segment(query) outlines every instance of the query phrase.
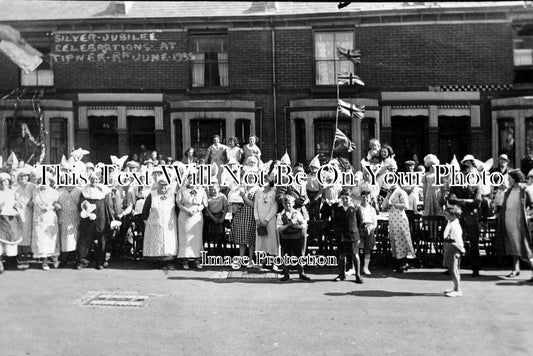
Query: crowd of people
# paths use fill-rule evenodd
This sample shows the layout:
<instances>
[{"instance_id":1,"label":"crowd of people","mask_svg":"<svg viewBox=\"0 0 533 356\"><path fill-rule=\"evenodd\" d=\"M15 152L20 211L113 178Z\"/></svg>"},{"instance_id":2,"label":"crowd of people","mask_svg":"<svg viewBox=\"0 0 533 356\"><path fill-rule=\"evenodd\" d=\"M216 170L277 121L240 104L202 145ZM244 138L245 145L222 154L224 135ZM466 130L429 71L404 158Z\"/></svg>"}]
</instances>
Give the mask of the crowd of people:
<instances>
[{"instance_id":1,"label":"crowd of people","mask_svg":"<svg viewBox=\"0 0 533 356\"><path fill-rule=\"evenodd\" d=\"M167 268L202 268L201 255L206 241L230 242L239 246L239 256L250 258L246 268L256 268L255 250L274 256L301 256L306 254L310 223L323 222L334 232L329 238L335 239L339 261L337 281L346 280L347 260L353 264L356 283L363 283L362 275L370 275L371 254L374 249L378 216L388 219L388 235L397 273L406 272L410 267L408 261L415 256L412 238L413 218L418 215L442 217L449 221L444 232L444 265L449 269L454 281L450 296L460 295L458 271L461 257L465 252L474 276L479 276L481 265L479 255L479 226L489 219L497 219L495 244L500 254L513 256L513 270L508 277L520 275L520 258L533 265L530 224L533 200L533 158L522 162L524 172L509 167L509 157L500 154L497 167L489 167L470 155L450 164L465 172L481 171L500 172L505 179L500 186L481 185L461 186L437 185L435 167L441 163L434 154L427 154L420 163L416 157L403 163L402 172L424 172L421 185L407 185L399 181L391 186L384 178L387 172L398 172L399 168L392 146L370 139L368 153L361 162L363 169L357 172L346 159L317 156L306 165L299 163L292 167L293 173L308 172L305 184L275 185L278 164L291 165L287 155L278 160L263 162L257 136L250 135L249 142L241 148L237 138L231 136L225 145L217 134L205 157L199 158L193 148L187 149L182 160L164 157L141 146L141 152L119 160L112 155L117 170L148 173L153 179L153 185L118 184L114 174L108 187L103 185L100 165L81 160L88 152L81 149L73 151L69 159L62 159L62 172L85 172L89 178L88 185L80 187L66 182L57 182L54 174L45 174L22 162L0 168L0 271L4 270L4 256L12 257L18 270L28 269L30 260L38 259L43 269L72 264L79 269L88 267L92 259L98 270L107 267L110 259L121 256L111 246L131 242L132 226L143 235L142 258L159 261ZM162 165L177 165L181 171L191 164L211 165L212 180L209 186L197 185L192 181L194 170L187 170L187 178L179 185L175 176L169 182L158 167ZM344 186L339 183L323 185L316 174L325 163L342 171L351 171L355 180ZM263 185L235 181L232 177L246 172L263 172L267 178ZM283 281L290 279L290 268L272 266L281 273ZM322 172L324 181L330 182L333 175L330 168ZM302 265L298 269L300 279L309 280ZM364 259L360 262L359 249L364 250ZM372 176L377 177L377 184L371 184ZM228 165L233 174L222 168Z\"/></svg>"}]
</instances>

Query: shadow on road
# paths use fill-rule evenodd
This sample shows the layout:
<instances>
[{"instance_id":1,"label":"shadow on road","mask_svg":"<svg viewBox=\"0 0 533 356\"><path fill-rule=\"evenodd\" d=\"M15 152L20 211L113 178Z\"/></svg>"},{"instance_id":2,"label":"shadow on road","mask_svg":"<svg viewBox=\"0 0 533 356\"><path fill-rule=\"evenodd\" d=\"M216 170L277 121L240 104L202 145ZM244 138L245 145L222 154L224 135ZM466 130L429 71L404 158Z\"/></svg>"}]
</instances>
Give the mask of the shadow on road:
<instances>
[{"instance_id":1,"label":"shadow on road","mask_svg":"<svg viewBox=\"0 0 533 356\"><path fill-rule=\"evenodd\" d=\"M402 279L426 280L439 281L437 280L447 281L452 278L448 275L443 274L442 270L433 272L423 271L410 270L405 273L396 273L392 272L386 276L388 277ZM502 279L501 276L491 275L484 275L482 270L480 277L475 277L471 276L471 272L461 271L461 279L464 281L497 281Z\"/></svg>"},{"instance_id":2,"label":"shadow on road","mask_svg":"<svg viewBox=\"0 0 533 356\"><path fill-rule=\"evenodd\" d=\"M332 296L346 296L348 295L362 297L417 297L421 296L442 297L446 297L441 293L426 293L404 292L399 292L380 290L362 290L358 291L353 291L345 293L326 293L323 295Z\"/></svg>"},{"instance_id":3,"label":"shadow on road","mask_svg":"<svg viewBox=\"0 0 533 356\"><path fill-rule=\"evenodd\" d=\"M509 280L498 283L495 284L498 286L528 286L533 287L533 283L527 280L519 280L511 281L513 280Z\"/></svg>"}]
</instances>

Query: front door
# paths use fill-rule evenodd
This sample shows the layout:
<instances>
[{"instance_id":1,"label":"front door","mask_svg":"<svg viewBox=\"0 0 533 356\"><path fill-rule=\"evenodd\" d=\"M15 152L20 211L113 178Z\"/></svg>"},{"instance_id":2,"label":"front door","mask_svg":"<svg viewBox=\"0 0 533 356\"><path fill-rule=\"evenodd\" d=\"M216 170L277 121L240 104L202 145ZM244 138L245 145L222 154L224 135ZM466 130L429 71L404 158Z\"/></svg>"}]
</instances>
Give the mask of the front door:
<instances>
[{"instance_id":1,"label":"front door","mask_svg":"<svg viewBox=\"0 0 533 356\"><path fill-rule=\"evenodd\" d=\"M403 167L405 161L413 159L413 155L417 155L419 160L422 161L422 159L428 152L428 116L394 116L391 118L392 128L392 147L395 153L395 160L397 161L400 171Z\"/></svg>"},{"instance_id":2,"label":"front door","mask_svg":"<svg viewBox=\"0 0 533 356\"><path fill-rule=\"evenodd\" d=\"M117 116L88 116L90 136L90 160L95 164L99 162L106 163L111 163L110 155L119 155L118 144L117 121Z\"/></svg>"}]
</instances>

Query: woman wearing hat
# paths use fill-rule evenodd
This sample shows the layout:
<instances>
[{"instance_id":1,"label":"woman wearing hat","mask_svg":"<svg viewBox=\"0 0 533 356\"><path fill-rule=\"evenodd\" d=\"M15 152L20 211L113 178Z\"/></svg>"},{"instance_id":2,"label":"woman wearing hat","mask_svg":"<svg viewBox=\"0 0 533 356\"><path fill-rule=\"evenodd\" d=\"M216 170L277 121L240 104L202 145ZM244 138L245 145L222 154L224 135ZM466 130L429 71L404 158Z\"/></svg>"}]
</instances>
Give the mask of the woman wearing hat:
<instances>
[{"instance_id":1,"label":"woman wearing hat","mask_svg":"<svg viewBox=\"0 0 533 356\"><path fill-rule=\"evenodd\" d=\"M59 250L59 229L58 220L56 212L62 208L59 202L59 194L51 185L54 180L54 176L46 173L46 177L38 177L43 182L37 186L32 197L33 205L33 233L31 245L34 258L43 258L42 266L43 270L49 270L48 259L51 258L56 269L59 265L58 258L60 253Z\"/></svg>"},{"instance_id":2,"label":"woman wearing hat","mask_svg":"<svg viewBox=\"0 0 533 356\"><path fill-rule=\"evenodd\" d=\"M532 236L529 227L530 222L527 215L527 210L533 208L533 194L519 184L525 179L523 173L517 169L509 172L509 183L510 187L505 194L504 199L497 222L496 238L495 245L497 251L502 255L511 255L513 258L513 271L506 277L517 277L520 273L520 259L527 261L533 270ZM533 282L533 276L529 281Z\"/></svg>"},{"instance_id":3,"label":"woman wearing hat","mask_svg":"<svg viewBox=\"0 0 533 356\"><path fill-rule=\"evenodd\" d=\"M424 208L423 213L424 216L443 216L442 194L441 187L436 186L435 175L435 166L440 164L439 159L433 154L429 154L424 157L424 165L428 170L423 177L422 181L423 187Z\"/></svg>"},{"instance_id":4,"label":"woman wearing hat","mask_svg":"<svg viewBox=\"0 0 533 356\"><path fill-rule=\"evenodd\" d=\"M176 258L178 250L177 219L175 207L175 196L174 191L170 190L170 186L164 177L160 177L157 182L157 189L150 194L146 199L143 209L143 219L145 222L145 229L143 247L143 257L155 260L172 262Z\"/></svg>"},{"instance_id":5,"label":"woman wearing hat","mask_svg":"<svg viewBox=\"0 0 533 356\"><path fill-rule=\"evenodd\" d=\"M185 186L180 189L176 196L176 204L180 210L178 218L178 236L179 240L178 259L181 259L183 268L188 270L188 259L195 259L195 268L203 268L200 262L201 254L203 250L203 217L202 210L208 205L207 196L203 188L193 186L192 176L190 173L185 182Z\"/></svg>"},{"instance_id":6,"label":"woman wearing hat","mask_svg":"<svg viewBox=\"0 0 533 356\"><path fill-rule=\"evenodd\" d=\"M20 233L20 223L19 214L16 208L15 193L10 187L11 176L7 173L3 172L0 175L0 273L4 272L3 259L4 255L11 257L17 256L18 249L17 246L22 240Z\"/></svg>"},{"instance_id":7,"label":"woman wearing hat","mask_svg":"<svg viewBox=\"0 0 533 356\"><path fill-rule=\"evenodd\" d=\"M18 170L17 175L17 180L18 184L15 189L15 197L17 210L19 211L21 221L20 232L22 237L22 241L19 245L19 252L17 262L17 269L25 269L29 268L28 254L31 254L31 246L33 223L33 204L32 199L34 191L37 186L29 181L32 171L31 167L25 167Z\"/></svg>"}]
</instances>

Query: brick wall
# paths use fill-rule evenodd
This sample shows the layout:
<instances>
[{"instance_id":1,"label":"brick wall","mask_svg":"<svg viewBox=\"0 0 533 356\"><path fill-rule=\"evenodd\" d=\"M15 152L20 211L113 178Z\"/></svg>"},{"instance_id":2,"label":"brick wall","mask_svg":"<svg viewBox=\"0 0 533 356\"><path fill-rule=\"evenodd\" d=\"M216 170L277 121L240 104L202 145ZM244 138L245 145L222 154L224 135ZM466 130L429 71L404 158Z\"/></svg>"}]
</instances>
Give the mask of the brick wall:
<instances>
[{"instance_id":1,"label":"brick wall","mask_svg":"<svg viewBox=\"0 0 533 356\"><path fill-rule=\"evenodd\" d=\"M285 107L289 106L291 100L317 98L336 98L335 91L315 92L313 33L311 29L294 28L275 30L276 71L276 110L274 114L272 59L272 31L259 28L252 30L228 30L229 79L230 93L202 94L187 92L190 87L191 66L189 61L125 61L120 63L109 60L91 63L61 62L54 63L55 87L58 93L85 91L149 91L165 93L164 102L175 100L252 100L262 111L262 121L256 120L256 134L263 138L260 144L265 160L279 158L290 145L290 122L285 116ZM432 24L401 26L371 26L355 28L356 47L363 52L362 62L357 68L357 74L367 83L366 87L358 89L352 96L379 97L380 91L402 91L425 90L434 85L511 84L513 75L512 30L510 24L502 23L472 24ZM489 157L491 148L490 108L488 100L484 100L481 110L481 129L471 134L470 149L475 156ZM0 88L6 93L18 85L19 70L2 55L0 59ZM175 43L174 53L190 53L188 32L184 31L157 31L158 42ZM170 154L170 124L168 108L164 108L164 130L156 132L157 151L165 155ZM88 147L88 136L85 131L76 134L76 147ZM384 130L381 134L384 141L390 141L391 133ZM130 44L147 44L148 40L134 40ZM161 49L152 51L160 56L166 51ZM58 54L59 50L55 47L53 53ZM57 94L58 98L67 94Z\"/></svg>"},{"instance_id":2,"label":"brick wall","mask_svg":"<svg viewBox=\"0 0 533 356\"><path fill-rule=\"evenodd\" d=\"M464 85L479 84L511 84L513 79L513 53L512 30L510 24L492 23L488 24L463 24L363 27L356 28L356 47L362 51L362 62L358 69L359 75L366 80L367 88L378 88L383 91L404 90L426 90L431 85L460 84Z\"/></svg>"},{"instance_id":3,"label":"brick wall","mask_svg":"<svg viewBox=\"0 0 533 356\"><path fill-rule=\"evenodd\" d=\"M188 36L186 32L156 32L156 42L149 39L124 41L113 41L96 40L92 42L73 42L58 41L61 37L55 37L52 46L52 52L56 59L53 64L54 68L56 88L61 89L88 90L111 90L115 89L134 90L141 90L186 89L190 82L190 62L183 60L184 56L180 54L190 52L188 42ZM64 46L74 45L78 51L83 44L111 45L111 51L100 60L97 56L98 52L89 60L88 56L92 52L75 52ZM152 49L148 51L126 50L134 45L149 45ZM78 55L85 55L84 60L67 59L67 54ZM127 53L127 57L122 59L123 53Z\"/></svg>"}]
</instances>

